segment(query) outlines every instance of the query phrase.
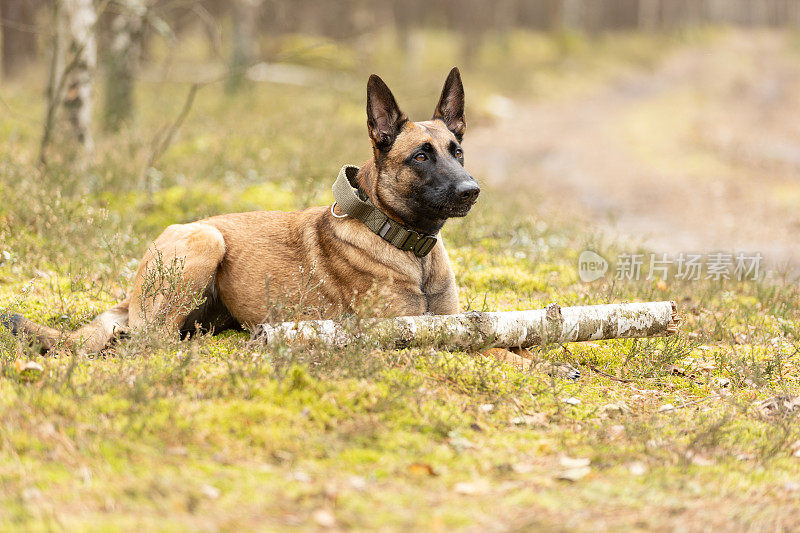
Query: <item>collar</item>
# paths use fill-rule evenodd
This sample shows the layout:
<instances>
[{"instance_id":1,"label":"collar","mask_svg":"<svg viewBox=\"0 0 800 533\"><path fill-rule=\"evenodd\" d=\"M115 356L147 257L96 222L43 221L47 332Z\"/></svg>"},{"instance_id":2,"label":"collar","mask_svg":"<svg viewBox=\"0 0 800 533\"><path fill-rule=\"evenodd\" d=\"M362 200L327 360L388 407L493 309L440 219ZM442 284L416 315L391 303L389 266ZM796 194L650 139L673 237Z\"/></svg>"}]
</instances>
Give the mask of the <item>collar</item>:
<instances>
[{"instance_id":1,"label":"collar","mask_svg":"<svg viewBox=\"0 0 800 533\"><path fill-rule=\"evenodd\" d=\"M404 251L411 251L418 257L424 257L433 249L437 242L436 236L423 234L405 227L390 218L377 208L359 188L355 179L360 167L345 164L341 169L332 189L335 201L331 209L332 214L336 203L340 206L348 216L361 221L373 232L394 246Z\"/></svg>"}]
</instances>

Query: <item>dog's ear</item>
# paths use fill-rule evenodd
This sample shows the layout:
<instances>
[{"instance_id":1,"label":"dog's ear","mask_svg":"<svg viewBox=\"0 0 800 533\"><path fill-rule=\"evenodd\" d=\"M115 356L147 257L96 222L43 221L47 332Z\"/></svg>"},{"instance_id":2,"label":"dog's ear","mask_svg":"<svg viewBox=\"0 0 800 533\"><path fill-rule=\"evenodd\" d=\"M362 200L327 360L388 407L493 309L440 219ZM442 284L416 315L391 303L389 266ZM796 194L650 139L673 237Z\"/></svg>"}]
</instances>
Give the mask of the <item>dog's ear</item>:
<instances>
[{"instance_id":1,"label":"dog's ear","mask_svg":"<svg viewBox=\"0 0 800 533\"><path fill-rule=\"evenodd\" d=\"M400 110L394 97L390 90L380 77L374 74L369 79L367 86L367 114L369 134L374 146L380 150L386 150L391 146L403 125L408 120L405 114Z\"/></svg>"},{"instance_id":2,"label":"dog's ear","mask_svg":"<svg viewBox=\"0 0 800 533\"><path fill-rule=\"evenodd\" d=\"M463 86L458 68L454 67L450 72L446 80L437 106L433 116L434 120L442 120L447 126L450 131L455 135L459 142L461 142L466 129L466 122L464 114L464 103L465 99Z\"/></svg>"}]
</instances>

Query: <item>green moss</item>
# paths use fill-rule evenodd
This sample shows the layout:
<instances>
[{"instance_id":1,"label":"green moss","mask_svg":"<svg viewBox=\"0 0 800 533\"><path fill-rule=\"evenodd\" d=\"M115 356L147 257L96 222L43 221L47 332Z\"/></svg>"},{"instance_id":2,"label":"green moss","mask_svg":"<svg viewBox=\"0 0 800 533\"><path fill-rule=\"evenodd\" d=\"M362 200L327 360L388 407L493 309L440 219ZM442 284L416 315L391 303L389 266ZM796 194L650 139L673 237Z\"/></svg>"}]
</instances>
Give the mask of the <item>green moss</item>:
<instances>
[{"instance_id":1,"label":"green moss","mask_svg":"<svg viewBox=\"0 0 800 533\"><path fill-rule=\"evenodd\" d=\"M536 368L520 369L471 352L384 351L362 346L341 350L296 346L263 348L238 331L176 343L170 339L123 339L99 358L44 357L0 330L0 530L231 530L316 528L313 511L331 508L342 529L443 530L484 525L522 529L664 528L689 502L729 523L773 524L785 501L795 505L782 486L800 475L791 446L799 437L794 412L763 412L754 401L799 393L800 371L795 360L800 342L800 294L796 285L771 283L657 285L651 282L581 284L576 277L577 252L588 244L611 257L616 250L571 221L547 213L536 195L488 186L471 216L447 224L445 236L465 307L496 310L651 299L676 299L684 322L681 336L672 339L620 340L535 350ZM39 129L10 115L0 116L0 255L0 304L48 325L73 329L117 301L129 284L144 248L166 226L228 211L298 208L331 203L330 183L342 163L369 158L363 122L363 54L390 79L411 79L398 64L393 36L381 36L370 50L294 35L274 44L280 52L307 48L297 62L336 73L337 83L311 89L264 84L227 97L217 85L202 87L189 118L154 172L141 172L152 135L178 112L188 86L169 83L140 87L140 116L133 130L98 140L98 164L85 174L54 164L48 177L32 171ZM665 37L511 34L489 39L477 53L469 82L479 103L501 87L538 98L562 97L612 78L628 65L647 65L676 43ZM644 123L679 128L665 110L693 98L682 93L620 117L619 132L639 157L668 166L670 149ZM413 83L437 85L460 45L451 33L424 33L428 50ZM41 116L41 103L20 88L3 85L2 98L26 116ZM573 484L557 480L563 456L591 458L591 474ZM549 375L547 362L580 365L584 377L575 383ZM20 381L15 360L37 360L46 369L38 380ZM690 157L698 175L721 164L700 149ZM409 102L408 113L431 113L428 99ZM631 474L631 463L645 465L646 476ZM489 117L477 104L475 117Z\"/></svg>"}]
</instances>

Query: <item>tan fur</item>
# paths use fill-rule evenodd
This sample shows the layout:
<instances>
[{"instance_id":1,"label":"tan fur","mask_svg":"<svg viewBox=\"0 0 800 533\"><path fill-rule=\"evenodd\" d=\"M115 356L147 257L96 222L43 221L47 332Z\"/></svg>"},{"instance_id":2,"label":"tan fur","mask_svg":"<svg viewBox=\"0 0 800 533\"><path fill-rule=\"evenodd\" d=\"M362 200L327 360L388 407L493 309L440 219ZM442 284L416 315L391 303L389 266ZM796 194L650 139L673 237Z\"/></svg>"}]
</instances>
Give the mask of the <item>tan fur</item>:
<instances>
[{"instance_id":1,"label":"tan fur","mask_svg":"<svg viewBox=\"0 0 800 533\"><path fill-rule=\"evenodd\" d=\"M76 332L65 334L25 320L23 330L36 337L47 350L63 340L86 352L100 351L120 329L142 330L159 319L163 328L174 331L192 329L191 321L207 312L193 310L195 299L204 294L210 305L220 302L238 324L248 327L276 318L326 318L360 310L366 300L378 304L372 313L384 316L457 313L458 305L457 284L441 237L429 255L419 258L384 241L356 219L333 217L329 205L296 212L254 212L222 215L187 224L169 226L146 250L127 299ZM402 224L410 214L404 200L412 191L416 175L403 163L421 143L429 142L444 154L456 137L440 119L418 123L405 122L389 150L380 154L380 171L376 156L361 167L356 179L380 210ZM168 291L162 271L177 268L180 291ZM291 311L291 316L277 316L276 310Z\"/></svg>"}]
</instances>

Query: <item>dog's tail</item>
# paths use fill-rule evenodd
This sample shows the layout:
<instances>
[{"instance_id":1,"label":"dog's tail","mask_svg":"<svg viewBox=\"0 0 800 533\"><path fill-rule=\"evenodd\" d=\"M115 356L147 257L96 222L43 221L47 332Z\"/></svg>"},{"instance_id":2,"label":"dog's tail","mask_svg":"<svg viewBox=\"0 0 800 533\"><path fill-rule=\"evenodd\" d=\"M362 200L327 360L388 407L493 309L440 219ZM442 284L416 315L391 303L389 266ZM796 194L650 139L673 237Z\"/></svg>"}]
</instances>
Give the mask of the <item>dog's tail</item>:
<instances>
[{"instance_id":1,"label":"dog's tail","mask_svg":"<svg viewBox=\"0 0 800 533\"><path fill-rule=\"evenodd\" d=\"M124 301L112 308L102 313L88 324L75 331L67 332L36 323L19 314L0 309L0 325L10 331L14 336L28 338L40 346L43 352L49 351L59 345L85 353L95 353L104 349L115 335L125 330L128 323L129 298Z\"/></svg>"}]
</instances>

